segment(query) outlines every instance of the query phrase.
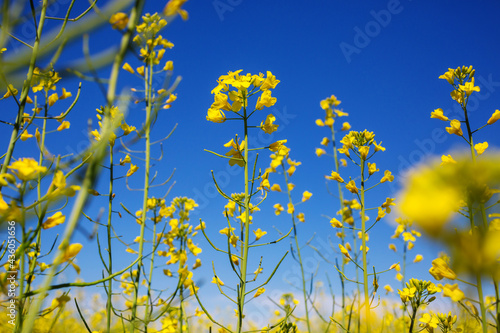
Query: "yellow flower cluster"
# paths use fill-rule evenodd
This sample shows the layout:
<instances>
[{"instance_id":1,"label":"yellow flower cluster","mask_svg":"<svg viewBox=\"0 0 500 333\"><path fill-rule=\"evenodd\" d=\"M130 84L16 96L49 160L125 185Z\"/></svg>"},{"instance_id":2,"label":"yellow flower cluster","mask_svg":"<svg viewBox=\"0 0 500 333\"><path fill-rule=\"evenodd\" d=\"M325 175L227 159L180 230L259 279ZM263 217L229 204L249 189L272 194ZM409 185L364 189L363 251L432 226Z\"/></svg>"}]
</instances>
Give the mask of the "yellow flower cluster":
<instances>
[{"instance_id":1,"label":"yellow flower cluster","mask_svg":"<svg viewBox=\"0 0 500 333\"><path fill-rule=\"evenodd\" d=\"M218 85L211 91L214 96L214 102L208 110L206 120L218 123L222 123L226 121L226 117L224 111L229 111L233 112L241 117L240 111L247 108L247 98L260 92L262 93L258 98L255 109L252 113L256 110L262 110L264 106L270 107L275 104L277 99L271 96L271 89L274 89L280 81L268 70L266 78L262 73L255 75L250 74L240 75L242 69L234 72L229 71L227 75L221 75L217 81ZM278 125L274 125L275 117L270 114L260 126L267 133L271 133L275 131Z\"/></svg>"}]
</instances>

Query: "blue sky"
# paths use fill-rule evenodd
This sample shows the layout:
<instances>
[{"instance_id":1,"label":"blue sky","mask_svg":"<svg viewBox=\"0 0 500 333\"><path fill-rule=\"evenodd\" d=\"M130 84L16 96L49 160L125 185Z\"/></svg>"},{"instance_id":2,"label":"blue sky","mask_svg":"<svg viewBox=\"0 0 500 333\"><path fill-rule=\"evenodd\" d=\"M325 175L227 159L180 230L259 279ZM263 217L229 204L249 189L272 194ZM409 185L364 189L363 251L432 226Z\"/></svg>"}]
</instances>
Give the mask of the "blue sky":
<instances>
[{"instance_id":1,"label":"blue sky","mask_svg":"<svg viewBox=\"0 0 500 333\"><path fill-rule=\"evenodd\" d=\"M211 170L228 181L224 189L230 193L243 191L242 175L233 175L226 161L207 153L204 149L225 153L223 145L237 133L242 135L242 124L234 122L216 124L205 121L206 112L213 100L211 93L219 76L239 69L253 74L270 71L281 81L273 92L277 105L254 115L256 126L271 112L276 116L280 131L268 136L256 129L252 134L262 146L279 139L287 139L292 159L303 162L293 177L295 201L300 201L302 192L307 190L313 193L311 200L299 206L306 216L306 223L298 226L302 244L316 233L313 243L318 247L325 246L329 236L336 247L337 241L325 215L332 217L339 208L336 199L328 195L323 177L333 169L333 160L327 156L316 157L314 150L329 130L315 126L315 120L325 115L318 102L332 94L336 95L354 130L370 129L388 150L373 157L381 170L390 169L400 180L404 171L425 159L465 147L460 138L444 133L445 122L430 118L430 112L440 106L450 118L462 119L449 95L451 85L437 78L449 68L472 64L476 70L476 84L482 89L469 104L473 127L480 127L500 105L500 68L497 39L500 34L497 18L500 8L500 1L373 1L369 2L325 1L261 1L237 0L190 1L184 7L189 13L189 20L184 22L179 17L169 24L162 34L176 45L164 56L174 61L174 75L183 76L177 91L178 99L170 110L162 111L154 128L154 140L162 138L178 123L176 132L164 145L164 159L154 166L164 180L175 167L175 184L167 200L177 196L189 196L200 204L192 223L200 218L206 222L209 234L216 237L225 224L222 213L226 201L213 192ZM64 145L53 141L54 151L86 142L87 119L92 118L95 124L95 109L105 102L96 85L85 81L81 100L69 119L72 123L71 131L65 133ZM386 248L395 227L391 224L396 215L390 215L370 233L370 259L379 271L402 259ZM276 235L273 226L283 231L290 227L289 215L274 217L272 205L277 202L286 205L286 194L271 193L259 213L255 215L255 225L269 232L262 240L272 240ZM208 283L212 275L209 261L214 259L222 280L235 281L226 267L224 256L214 253L200 234L198 244L204 249L201 258L205 264L198 271L207 283L201 291L211 296L217 292L215 286ZM418 252L424 255L424 262L411 266L409 273L425 279L432 278L427 272L440 247L420 238L410 256L410 261ZM96 52L119 40L119 33L106 26L90 35L90 50ZM382 185L369 194L367 206L376 207L388 197L394 197L401 186L397 181L390 186ZM267 274L289 246L286 240L264 250ZM293 275L293 262L289 255L269 288L285 288L284 280ZM85 251L78 258L82 268L95 261L95 244L84 240L83 234L77 234L74 239L85 243ZM487 141L495 147L498 137L492 125L477 133L478 142ZM140 208L138 195L117 193L119 202L125 202L132 212ZM123 219L122 234L132 240L138 233L137 223ZM123 89L141 85L140 81L128 73L122 71L120 82ZM80 56L81 41L76 41L62 55L71 59ZM129 123L141 124L143 112L135 105L129 111ZM316 279L323 280L327 271L337 283L338 279L332 267L322 263ZM20 144L17 157L34 152L34 142ZM388 283L399 288L392 271L381 276L381 285ZM161 11L164 2L152 1L146 5L146 12ZM101 276L99 269L93 272L83 271L83 278L87 281ZM88 209L95 215L104 202L95 200ZM305 248L305 255L313 265L318 262L312 250ZM260 155L260 168L266 168L269 162L268 153ZM139 186L143 179L139 171L130 182ZM284 187L281 175L272 175L271 183L278 182ZM125 60L138 67L139 61L131 55ZM167 188L152 190L154 196L162 196ZM340 174L346 178L355 170L348 168ZM69 78L68 86L76 87L77 81ZM260 252L256 250L254 265L258 263ZM106 178L99 183L105 193ZM106 77L110 71L104 69L99 72ZM6 134L2 133L2 142L8 142ZM215 241L224 245L222 236ZM61 225L54 233L64 231Z\"/></svg>"}]
</instances>

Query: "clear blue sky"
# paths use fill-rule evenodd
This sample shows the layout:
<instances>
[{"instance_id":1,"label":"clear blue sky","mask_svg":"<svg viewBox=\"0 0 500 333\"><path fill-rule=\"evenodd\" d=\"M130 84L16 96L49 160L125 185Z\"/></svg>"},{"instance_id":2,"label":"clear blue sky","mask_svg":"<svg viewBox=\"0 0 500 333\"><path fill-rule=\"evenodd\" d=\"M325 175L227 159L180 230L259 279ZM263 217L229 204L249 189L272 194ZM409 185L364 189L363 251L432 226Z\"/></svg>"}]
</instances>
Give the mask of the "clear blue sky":
<instances>
[{"instance_id":1,"label":"clear blue sky","mask_svg":"<svg viewBox=\"0 0 500 333\"><path fill-rule=\"evenodd\" d=\"M193 197L200 205L192 223L202 217L211 236L226 225L221 213L226 202L221 196L214 195L210 170L229 176L227 161L206 153L204 149L225 153L227 149L222 146L237 133L242 134L242 125L235 122L216 124L205 121L206 111L213 101L211 93L219 76L239 69L253 74L270 70L281 81L273 92L277 105L254 115L256 126L270 113L276 115L279 131L268 137L256 129L253 135L264 145L279 139L287 139L292 159L302 161L291 181L296 184L295 200L299 201L304 190L313 192L312 200L298 207L306 215L306 223L298 226L302 243L316 233L316 247L328 241L328 236L336 246L335 232L323 215L333 216L339 208L336 200L327 194L324 177L333 169L333 160L325 155L317 159L314 150L329 130L315 126L315 119L325 116L318 102L332 94L336 95L354 130L370 129L388 150L375 156L375 161L381 170L390 169L397 178L408 168L431 156L445 154L465 145L457 136L444 135L445 122L430 118L430 112L440 106L450 118L460 118L449 95L451 85L437 78L449 68L472 64L476 70L476 84L482 89L469 104L473 126L480 127L500 105L500 67L498 51L500 1L356 1L251 1L236 0L190 1L184 7L189 13L189 20L185 22L178 18L168 25L163 35L176 45L164 56L174 61L174 75L183 76L177 91L178 99L170 110L162 111L154 128L154 139L161 139L178 122L178 129L164 145L164 160L154 166L164 180L175 167L175 185L167 200L177 196ZM81 101L69 119L72 123L71 131L66 132L65 142L85 143L87 119L95 117L95 108L105 103L95 84L85 83ZM391 223L396 216L391 214L370 232L370 261L381 270L402 259L386 248L394 229ZM272 205L277 202L286 205L286 194L272 193L254 220L256 226L269 232L262 240L270 240L277 236L272 226L284 230L290 227L289 215L274 217ZM214 253L200 234L197 242L203 249L201 256L203 264L195 276L205 275L202 292L211 295L216 294L216 287L208 283L211 279L211 259L215 261L222 280L234 281L222 255ZM410 255L410 261L418 252L424 255L425 261L411 267L409 273L425 279L432 278L427 272L439 249L427 241L419 239ZM119 38L119 33L106 26L90 37L91 51L97 52ZM396 182L391 186L382 186L369 195L367 206L378 206L388 197L394 197L401 186ZM288 248L288 240L265 249L265 264L269 273L273 265ZM275 277L270 288L288 289L283 279L291 277L294 265L289 256ZM79 233L74 239L85 243L85 251L77 258L83 268L96 261L94 243L87 243ZM138 193L118 194L117 199L134 211L140 208ZM132 240L139 230L135 221L124 219L116 222L123 225L122 234ZM494 146L499 138L492 126L477 133L478 141L488 141ZM242 174L227 177L227 192L243 191ZM317 280L323 280L327 270L339 291L337 275L330 266L322 264ZM121 72L122 87L141 85L134 76ZM130 109L130 123L140 124L143 114L138 106ZM161 11L164 2L149 1L146 12ZM399 285L391 272L381 277L381 284ZM84 270L83 277L88 280L100 277L100 269L92 272ZM17 157L34 150L24 142L17 152ZM73 57L82 43L76 42L64 56ZM268 153L262 153L260 167L265 168L269 164ZM106 203L96 201L88 208L96 215L97 209ZM284 187L281 175L272 175L271 183L278 182ZM311 250L306 249L305 257L317 263ZM142 184L141 168L132 183ZM167 188L153 190L153 195L162 196ZM122 257L133 259L133 255L121 256L114 266L119 268ZM345 169L341 176L353 175L353 169ZM253 264L257 265L260 252L256 251ZM139 65L131 55L126 61ZM224 245L222 236L215 241ZM106 189L106 179L99 184ZM62 226L53 232L62 233ZM7 141L5 132L2 141Z\"/></svg>"}]
</instances>

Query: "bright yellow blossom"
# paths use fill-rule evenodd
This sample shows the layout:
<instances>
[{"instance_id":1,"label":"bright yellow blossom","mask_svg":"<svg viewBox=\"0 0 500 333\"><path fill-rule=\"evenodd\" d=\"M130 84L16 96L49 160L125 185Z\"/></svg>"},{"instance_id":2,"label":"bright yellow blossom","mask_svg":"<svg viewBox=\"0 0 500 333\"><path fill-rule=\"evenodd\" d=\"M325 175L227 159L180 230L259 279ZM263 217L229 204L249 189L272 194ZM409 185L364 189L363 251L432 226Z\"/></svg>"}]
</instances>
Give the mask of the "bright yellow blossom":
<instances>
[{"instance_id":1,"label":"bright yellow blossom","mask_svg":"<svg viewBox=\"0 0 500 333\"><path fill-rule=\"evenodd\" d=\"M475 91L478 92L480 91L480 87L474 85L475 78L473 76L470 82L465 82L465 84L463 85L459 85L459 88L465 92L467 96L471 95L471 93Z\"/></svg>"},{"instance_id":2,"label":"bright yellow blossom","mask_svg":"<svg viewBox=\"0 0 500 333\"><path fill-rule=\"evenodd\" d=\"M253 230L254 234L255 234L256 238L255 240L257 241L258 240L263 236L267 234L267 232L266 231L262 231L259 227L257 230Z\"/></svg>"},{"instance_id":3,"label":"bright yellow blossom","mask_svg":"<svg viewBox=\"0 0 500 333\"><path fill-rule=\"evenodd\" d=\"M389 170L386 170L384 173L384 175L380 181L380 183L383 183L387 181L392 182L394 179L394 177Z\"/></svg>"},{"instance_id":4,"label":"bright yellow blossom","mask_svg":"<svg viewBox=\"0 0 500 333\"><path fill-rule=\"evenodd\" d=\"M450 121L450 127L446 127L446 131L450 134L455 134L459 136L462 136L463 134L461 127L461 123L459 120L455 119L454 119Z\"/></svg>"},{"instance_id":5,"label":"bright yellow blossom","mask_svg":"<svg viewBox=\"0 0 500 333\"><path fill-rule=\"evenodd\" d=\"M260 128L265 132L268 134L271 134L276 131L279 125L273 124L273 122L277 119L271 114L269 114L266 118L265 122L261 122Z\"/></svg>"},{"instance_id":6,"label":"bright yellow blossom","mask_svg":"<svg viewBox=\"0 0 500 333\"><path fill-rule=\"evenodd\" d=\"M62 130L70 128L70 122L68 121L63 121L59 126L57 129L57 131L62 131Z\"/></svg>"},{"instance_id":7,"label":"bright yellow blossom","mask_svg":"<svg viewBox=\"0 0 500 333\"><path fill-rule=\"evenodd\" d=\"M207 114L206 119L209 121L216 123L222 123L226 121L226 119L225 115L222 110L219 109L209 108Z\"/></svg>"},{"instance_id":8,"label":"bright yellow blossom","mask_svg":"<svg viewBox=\"0 0 500 333\"><path fill-rule=\"evenodd\" d=\"M139 168L138 166L131 163L130 166L130 167L126 175L126 177L128 177L134 174Z\"/></svg>"},{"instance_id":9,"label":"bright yellow blossom","mask_svg":"<svg viewBox=\"0 0 500 333\"><path fill-rule=\"evenodd\" d=\"M350 180L352 181L348 181L350 182L346 184L346 189L347 189L352 193L356 194L358 193L358 189L355 184L354 180Z\"/></svg>"},{"instance_id":10,"label":"bright yellow blossom","mask_svg":"<svg viewBox=\"0 0 500 333\"><path fill-rule=\"evenodd\" d=\"M500 119L500 110L495 110L495 111L492 115L487 122L488 125L491 125Z\"/></svg>"},{"instance_id":11,"label":"bright yellow blossom","mask_svg":"<svg viewBox=\"0 0 500 333\"><path fill-rule=\"evenodd\" d=\"M21 133L20 138L22 141L26 141L28 139L33 137L33 135L28 133L28 132L29 131L25 130Z\"/></svg>"},{"instance_id":12,"label":"bright yellow blossom","mask_svg":"<svg viewBox=\"0 0 500 333\"><path fill-rule=\"evenodd\" d=\"M335 180L341 183L345 183L344 182L343 178L339 175L340 174L334 171L332 171L331 174L331 176L326 176L324 177L331 180Z\"/></svg>"},{"instance_id":13,"label":"bright yellow blossom","mask_svg":"<svg viewBox=\"0 0 500 333\"><path fill-rule=\"evenodd\" d=\"M262 93L258 98L256 103L256 107L254 107L258 110L262 110L264 106L269 107L273 106L277 102L277 98L271 96L271 90L266 90L262 92Z\"/></svg>"},{"instance_id":14,"label":"bright yellow blossom","mask_svg":"<svg viewBox=\"0 0 500 333\"><path fill-rule=\"evenodd\" d=\"M444 116L443 111L441 108L437 108L439 109L435 109L432 113L431 111L431 118L434 118L439 119L444 121L448 121L449 119L448 117Z\"/></svg>"}]
</instances>

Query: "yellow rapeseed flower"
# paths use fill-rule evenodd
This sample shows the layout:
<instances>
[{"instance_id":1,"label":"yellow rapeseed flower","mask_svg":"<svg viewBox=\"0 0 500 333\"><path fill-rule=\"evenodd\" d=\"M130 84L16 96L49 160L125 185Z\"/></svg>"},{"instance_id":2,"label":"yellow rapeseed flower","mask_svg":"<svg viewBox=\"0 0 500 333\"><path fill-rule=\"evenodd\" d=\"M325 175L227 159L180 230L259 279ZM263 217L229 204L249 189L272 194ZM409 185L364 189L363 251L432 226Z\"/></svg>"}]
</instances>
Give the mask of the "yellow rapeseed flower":
<instances>
[{"instance_id":1,"label":"yellow rapeseed flower","mask_svg":"<svg viewBox=\"0 0 500 333\"><path fill-rule=\"evenodd\" d=\"M461 123L459 120L455 119L454 119L450 121L450 127L446 127L446 131L450 134L455 134L459 136L463 136L463 132L461 128Z\"/></svg>"},{"instance_id":2,"label":"yellow rapeseed flower","mask_svg":"<svg viewBox=\"0 0 500 333\"><path fill-rule=\"evenodd\" d=\"M497 109L492 115L487 122L488 125L491 125L500 119L500 110Z\"/></svg>"},{"instance_id":3,"label":"yellow rapeseed flower","mask_svg":"<svg viewBox=\"0 0 500 333\"><path fill-rule=\"evenodd\" d=\"M432 113L431 111L431 118L434 118L439 119L444 121L448 121L449 119L448 117L444 116L443 111L441 108L437 108L439 109L435 109Z\"/></svg>"}]
</instances>

